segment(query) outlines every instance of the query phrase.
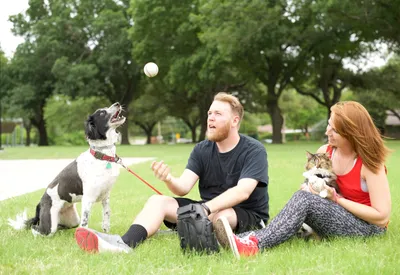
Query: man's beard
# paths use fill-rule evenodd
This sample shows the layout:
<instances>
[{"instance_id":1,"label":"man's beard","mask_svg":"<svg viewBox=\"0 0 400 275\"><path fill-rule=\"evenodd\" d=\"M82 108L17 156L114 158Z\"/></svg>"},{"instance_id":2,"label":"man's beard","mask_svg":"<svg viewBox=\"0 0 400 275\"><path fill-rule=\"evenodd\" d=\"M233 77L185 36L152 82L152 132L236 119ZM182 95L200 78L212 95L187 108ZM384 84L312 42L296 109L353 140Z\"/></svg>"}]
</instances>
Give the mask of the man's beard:
<instances>
[{"instance_id":1,"label":"man's beard","mask_svg":"<svg viewBox=\"0 0 400 275\"><path fill-rule=\"evenodd\" d=\"M229 135L230 128L230 124L228 122L224 127L219 130L214 131L213 133L207 132L207 137L210 141L219 142L220 142L226 139Z\"/></svg>"}]
</instances>

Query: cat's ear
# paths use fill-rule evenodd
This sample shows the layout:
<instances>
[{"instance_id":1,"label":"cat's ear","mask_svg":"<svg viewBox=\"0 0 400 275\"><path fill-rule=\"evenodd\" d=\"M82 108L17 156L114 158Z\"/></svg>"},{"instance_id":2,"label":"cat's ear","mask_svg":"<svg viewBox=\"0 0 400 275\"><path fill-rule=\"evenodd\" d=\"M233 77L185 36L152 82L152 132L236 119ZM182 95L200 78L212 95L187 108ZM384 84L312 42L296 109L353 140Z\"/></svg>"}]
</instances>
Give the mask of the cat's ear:
<instances>
[{"instance_id":1,"label":"cat's ear","mask_svg":"<svg viewBox=\"0 0 400 275\"><path fill-rule=\"evenodd\" d=\"M313 154L308 151L306 151L306 155L308 160L310 160L313 156Z\"/></svg>"}]
</instances>

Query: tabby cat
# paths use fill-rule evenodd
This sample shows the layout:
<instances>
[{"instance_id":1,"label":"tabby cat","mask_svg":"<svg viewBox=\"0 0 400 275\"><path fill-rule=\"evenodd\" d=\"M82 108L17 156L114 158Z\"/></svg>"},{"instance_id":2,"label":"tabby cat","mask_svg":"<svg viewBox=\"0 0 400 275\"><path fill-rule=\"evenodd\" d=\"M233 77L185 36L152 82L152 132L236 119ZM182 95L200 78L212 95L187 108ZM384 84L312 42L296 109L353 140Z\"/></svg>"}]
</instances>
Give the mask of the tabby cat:
<instances>
[{"instance_id":1,"label":"tabby cat","mask_svg":"<svg viewBox=\"0 0 400 275\"><path fill-rule=\"evenodd\" d=\"M307 190L307 186L311 185L314 190L320 193L320 197L326 197L327 193L326 190L326 186L329 186L335 188L336 192L339 193L339 189L336 180L336 176L332 170L332 162L329 157L328 153L319 153L313 154L307 151L307 162L305 166L306 171L302 174L306 178L304 183L306 188L302 188Z\"/></svg>"},{"instance_id":2,"label":"tabby cat","mask_svg":"<svg viewBox=\"0 0 400 275\"><path fill-rule=\"evenodd\" d=\"M327 153L319 153L313 154L307 151L307 162L305 166L306 171L302 174L306 178L304 183L302 185L303 190L310 191L308 186L312 185L313 190L318 191L320 196L325 198L327 195L327 191L326 186L329 186L335 188L336 192L339 193L339 189L336 180L336 176L332 170L332 162ZM310 238L319 239L318 235L314 231L311 227L304 223L298 232L298 236L302 238L308 239Z\"/></svg>"}]
</instances>

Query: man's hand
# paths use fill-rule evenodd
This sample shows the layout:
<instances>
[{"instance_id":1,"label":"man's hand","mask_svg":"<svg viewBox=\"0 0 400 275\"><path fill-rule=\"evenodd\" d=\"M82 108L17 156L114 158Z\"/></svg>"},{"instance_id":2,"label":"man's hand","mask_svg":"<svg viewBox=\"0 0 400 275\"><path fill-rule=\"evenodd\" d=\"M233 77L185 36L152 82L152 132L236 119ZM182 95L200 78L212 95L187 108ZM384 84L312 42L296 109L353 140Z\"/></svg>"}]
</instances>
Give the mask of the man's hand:
<instances>
[{"instance_id":1,"label":"man's hand","mask_svg":"<svg viewBox=\"0 0 400 275\"><path fill-rule=\"evenodd\" d=\"M154 174L156 177L158 179L165 182L169 182L171 179L170 168L162 161L159 162L153 161L151 165L151 169L153 170Z\"/></svg>"}]
</instances>

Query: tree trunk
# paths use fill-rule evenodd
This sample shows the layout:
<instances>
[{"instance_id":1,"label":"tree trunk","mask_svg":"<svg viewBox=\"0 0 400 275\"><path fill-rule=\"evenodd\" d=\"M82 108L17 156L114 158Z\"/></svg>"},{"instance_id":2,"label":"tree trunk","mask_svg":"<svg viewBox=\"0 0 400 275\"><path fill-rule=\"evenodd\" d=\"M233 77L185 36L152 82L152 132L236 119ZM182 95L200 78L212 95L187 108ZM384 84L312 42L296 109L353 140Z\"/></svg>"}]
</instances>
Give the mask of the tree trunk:
<instances>
[{"instance_id":1,"label":"tree trunk","mask_svg":"<svg viewBox=\"0 0 400 275\"><path fill-rule=\"evenodd\" d=\"M128 117L129 113L129 109L128 108L131 103L133 100L135 94L138 90L138 86L140 79L140 74L135 75L133 76L128 81L128 83L126 91L123 97L120 102L121 105L125 108L124 113L124 117ZM120 129L121 133L121 144L127 145L131 144L129 142L129 123L126 122Z\"/></svg>"},{"instance_id":2,"label":"tree trunk","mask_svg":"<svg viewBox=\"0 0 400 275\"><path fill-rule=\"evenodd\" d=\"M135 123L145 132L146 136L146 144L151 144L151 138L153 130L157 122L152 123L148 124L144 124L136 121Z\"/></svg>"},{"instance_id":3,"label":"tree trunk","mask_svg":"<svg viewBox=\"0 0 400 275\"><path fill-rule=\"evenodd\" d=\"M204 116L201 116L201 125L200 132L199 136L198 141L199 142L203 140L205 140L206 133L207 129L207 119L204 119Z\"/></svg>"},{"instance_id":4,"label":"tree trunk","mask_svg":"<svg viewBox=\"0 0 400 275\"><path fill-rule=\"evenodd\" d=\"M124 123L120 128L121 138L121 144L127 145L131 144L129 142L129 134L128 123ZM126 116L127 118L127 113Z\"/></svg>"},{"instance_id":5,"label":"tree trunk","mask_svg":"<svg viewBox=\"0 0 400 275\"><path fill-rule=\"evenodd\" d=\"M194 123L192 123L187 119L181 117L181 118L188 127L190 129L191 133L192 143L196 143L196 133L197 125L194 121Z\"/></svg>"},{"instance_id":6,"label":"tree trunk","mask_svg":"<svg viewBox=\"0 0 400 275\"><path fill-rule=\"evenodd\" d=\"M204 93L201 98L199 102L199 109L200 127L201 125L200 131L199 138L197 141L199 142L205 139L206 135L207 127L208 112L209 108L213 101L214 97L216 93L212 90L209 91Z\"/></svg>"},{"instance_id":7,"label":"tree trunk","mask_svg":"<svg viewBox=\"0 0 400 275\"><path fill-rule=\"evenodd\" d=\"M281 115L281 111L276 101L273 102L268 102L267 104L268 108L268 112L271 118L272 124L272 132L273 130L272 139L272 143L275 144L282 144L282 136L283 116Z\"/></svg>"},{"instance_id":8,"label":"tree trunk","mask_svg":"<svg viewBox=\"0 0 400 275\"><path fill-rule=\"evenodd\" d=\"M39 141L38 145L41 146L48 146L48 139L46 127L44 118L42 117L39 121L37 125L37 128L39 132Z\"/></svg>"},{"instance_id":9,"label":"tree trunk","mask_svg":"<svg viewBox=\"0 0 400 275\"><path fill-rule=\"evenodd\" d=\"M30 146L31 142L31 126L27 127L25 127L26 131L26 137L25 146Z\"/></svg>"},{"instance_id":10,"label":"tree trunk","mask_svg":"<svg viewBox=\"0 0 400 275\"><path fill-rule=\"evenodd\" d=\"M146 131L146 137L147 135L146 144L151 144L151 131L149 132Z\"/></svg>"},{"instance_id":11,"label":"tree trunk","mask_svg":"<svg viewBox=\"0 0 400 275\"><path fill-rule=\"evenodd\" d=\"M192 143L196 143L197 142L196 137L196 129L197 127L195 126L193 127L191 127L191 131Z\"/></svg>"}]
</instances>

